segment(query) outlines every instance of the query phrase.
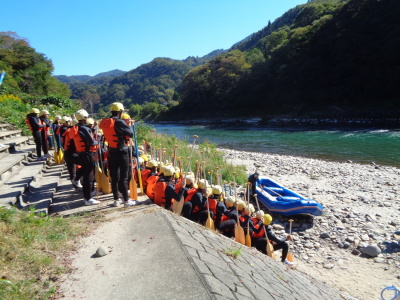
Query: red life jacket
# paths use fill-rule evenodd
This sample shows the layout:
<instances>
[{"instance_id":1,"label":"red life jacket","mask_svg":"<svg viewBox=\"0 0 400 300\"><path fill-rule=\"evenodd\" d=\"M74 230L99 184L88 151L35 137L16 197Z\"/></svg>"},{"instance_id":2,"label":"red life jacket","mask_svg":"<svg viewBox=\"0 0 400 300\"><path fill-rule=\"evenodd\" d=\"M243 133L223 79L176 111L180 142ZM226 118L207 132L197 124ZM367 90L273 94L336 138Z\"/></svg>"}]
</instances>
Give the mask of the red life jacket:
<instances>
[{"instance_id":1,"label":"red life jacket","mask_svg":"<svg viewBox=\"0 0 400 300\"><path fill-rule=\"evenodd\" d=\"M192 187L194 188L190 188L187 192L187 196L184 198L184 202L187 202L191 201L191 200L195 193L196 194L198 190L199 189Z\"/></svg>"},{"instance_id":2,"label":"red life jacket","mask_svg":"<svg viewBox=\"0 0 400 300\"><path fill-rule=\"evenodd\" d=\"M35 132L35 131L32 126L29 120L29 117L27 117L25 121L26 125L28 125L28 126L31 131L31 132ZM38 119L38 123L39 125L43 125L43 123L41 119L39 117ZM44 127L39 127L37 131L42 131Z\"/></svg>"},{"instance_id":3,"label":"red life jacket","mask_svg":"<svg viewBox=\"0 0 400 300\"><path fill-rule=\"evenodd\" d=\"M165 192L168 185L168 182L164 181L160 181L156 183L154 189L154 204L156 204L162 207L164 207L166 202L165 197Z\"/></svg>"},{"instance_id":4,"label":"red life jacket","mask_svg":"<svg viewBox=\"0 0 400 300\"><path fill-rule=\"evenodd\" d=\"M252 236L254 238L263 238L265 237L265 233L263 224L258 224L258 220L256 224L255 222L254 225L255 229L259 229L261 225L262 227L262 228L259 233L255 233L254 230Z\"/></svg>"},{"instance_id":5,"label":"red life jacket","mask_svg":"<svg viewBox=\"0 0 400 300\"><path fill-rule=\"evenodd\" d=\"M96 147L95 145L91 146L88 146L79 133L79 126L74 126L69 129L69 135L70 139L73 139L75 144L76 150L78 152L96 152Z\"/></svg>"},{"instance_id":6,"label":"red life jacket","mask_svg":"<svg viewBox=\"0 0 400 300\"><path fill-rule=\"evenodd\" d=\"M160 177L157 175L153 175L149 177L147 181L146 195L152 200L154 199L154 189L156 184Z\"/></svg>"},{"instance_id":7,"label":"red life jacket","mask_svg":"<svg viewBox=\"0 0 400 300\"><path fill-rule=\"evenodd\" d=\"M218 201L217 199L209 198L208 197L209 208L210 212L213 212L213 218L215 222L217 215L217 209Z\"/></svg>"},{"instance_id":8,"label":"red life jacket","mask_svg":"<svg viewBox=\"0 0 400 300\"><path fill-rule=\"evenodd\" d=\"M176 182L175 187L175 192L178 193L179 193L179 192L182 187L182 180L180 179Z\"/></svg>"},{"instance_id":9,"label":"red life jacket","mask_svg":"<svg viewBox=\"0 0 400 300\"><path fill-rule=\"evenodd\" d=\"M116 119L114 118L106 118L101 121L99 127L103 130L103 134L105 138L105 139L108 143L109 147L114 148L118 148L120 145L121 147L120 143L121 139L123 141L125 145L128 145L128 141L130 140L125 137L118 137L118 136L115 130L115 123Z\"/></svg>"}]
</instances>

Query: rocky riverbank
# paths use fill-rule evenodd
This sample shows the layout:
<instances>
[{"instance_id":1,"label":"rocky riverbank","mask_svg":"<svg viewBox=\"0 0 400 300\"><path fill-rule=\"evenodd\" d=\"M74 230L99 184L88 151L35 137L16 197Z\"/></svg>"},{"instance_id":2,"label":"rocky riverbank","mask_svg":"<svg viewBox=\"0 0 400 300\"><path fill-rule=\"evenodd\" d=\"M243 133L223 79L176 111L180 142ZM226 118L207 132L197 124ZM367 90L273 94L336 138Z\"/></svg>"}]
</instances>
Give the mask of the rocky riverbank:
<instances>
[{"instance_id":1,"label":"rocky riverbank","mask_svg":"<svg viewBox=\"0 0 400 300\"><path fill-rule=\"evenodd\" d=\"M400 169L372 164L368 165L357 164L350 162L334 162L298 157L222 149L225 154L225 159L236 165L245 165L249 174L257 170L262 175L270 177L298 193L320 202L325 208L324 216L312 218L294 217L292 250L296 260L296 268L316 278L321 279L334 286L349 293L359 299L379 299L380 292L384 287L392 285L399 287L400 283ZM287 234L289 227L287 220L276 215L274 225L275 231L279 234Z\"/></svg>"}]
</instances>

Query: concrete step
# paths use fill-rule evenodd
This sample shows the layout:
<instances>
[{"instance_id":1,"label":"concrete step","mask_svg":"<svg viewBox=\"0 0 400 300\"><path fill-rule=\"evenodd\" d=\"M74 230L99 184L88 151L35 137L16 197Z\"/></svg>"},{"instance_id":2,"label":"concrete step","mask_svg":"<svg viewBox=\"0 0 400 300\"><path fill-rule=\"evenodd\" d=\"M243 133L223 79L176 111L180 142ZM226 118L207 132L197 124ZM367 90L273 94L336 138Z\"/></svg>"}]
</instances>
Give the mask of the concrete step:
<instances>
[{"instance_id":1,"label":"concrete step","mask_svg":"<svg viewBox=\"0 0 400 300\"><path fill-rule=\"evenodd\" d=\"M22 167L24 162L27 162L27 158L31 155L34 148L31 146L26 146L19 151L11 153L5 152L1 153L0 160L0 185L4 184L11 175L16 172Z\"/></svg>"},{"instance_id":2,"label":"concrete step","mask_svg":"<svg viewBox=\"0 0 400 300\"><path fill-rule=\"evenodd\" d=\"M7 123L1 123L0 126L0 131L4 130L8 130L13 126Z\"/></svg>"},{"instance_id":3,"label":"concrete step","mask_svg":"<svg viewBox=\"0 0 400 300\"><path fill-rule=\"evenodd\" d=\"M25 157L26 153L22 154L17 154L18 158L13 158L15 163L13 168L9 169L9 165L3 168L9 170L5 173L2 173L3 178L7 172L11 175L4 181L2 186L0 188L0 206L12 206L20 203L21 197L24 192L28 189L33 180L39 180L42 170L46 163L45 161L38 161L35 159ZM17 164L21 164L18 169ZM9 154L13 156L16 154Z\"/></svg>"},{"instance_id":4,"label":"concrete step","mask_svg":"<svg viewBox=\"0 0 400 300\"><path fill-rule=\"evenodd\" d=\"M34 142L32 137L26 136L18 136L20 137L16 137L2 141L2 143L0 143L0 157L1 159L1 154L8 153L12 153L17 151L24 146L30 145L34 145Z\"/></svg>"},{"instance_id":5,"label":"concrete step","mask_svg":"<svg viewBox=\"0 0 400 300\"><path fill-rule=\"evenodd\" d=\"M19 136L21 136L22 130L1 130L0 133L0 143L5 140L8 139Z\"/></svg>"},{"instance_id":6,"label":"concrete step","mask_svg":"<svg viewBox=\"0 0 400 300\"><path fill-rule=\"evenodd\" d=\"M20 204L21 208L28 209L33 209L37 212L47 215L49 211L49 208L53 201L54 196L57 190L64 169L64 165L53 165L45 168L42 172L40 180L33 181L30 185L28 191L22 195Z\"/></svg>"}]
</instances>

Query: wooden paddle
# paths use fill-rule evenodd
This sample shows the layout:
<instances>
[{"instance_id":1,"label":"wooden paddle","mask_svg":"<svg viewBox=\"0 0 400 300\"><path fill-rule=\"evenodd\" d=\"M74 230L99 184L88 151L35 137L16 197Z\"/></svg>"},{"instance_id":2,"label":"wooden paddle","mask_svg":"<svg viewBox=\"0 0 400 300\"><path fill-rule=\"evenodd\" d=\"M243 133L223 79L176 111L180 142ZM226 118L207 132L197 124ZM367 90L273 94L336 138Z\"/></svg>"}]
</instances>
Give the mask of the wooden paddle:
<instances>
[{"instance_id":1,"label":"wooden paddle","mask_svg":"<svg viewBox=\"0 0 400 300\"><path fill-rule=\"evenodd\" d=\"M295 261L294 260L293 254L292 254L290 250L287 255L287 260L291 262ZM292 229L292 222L295 220L291 219L289 220L290 224L290 231L289 235L291 235Z\"/></svg>"},{"instance_id":2,"label":"wooden paddle","mask_svg":"<svg viewBox=\"0 0 400 300\"><path fill-rule=\"evenodd\" d=\"M184 203L184 196L183 194L180 200L181 201L174 201L172 205L172 210L175 214L180 215L181 215ZM183 180L182 167L182 157L177 157L178 165L180 170L180 174L181 180ZM183 185L182 188L185 188Z\"/></svg>"},{"instance_id":3,"label":"wooden paddle","mask_svg":"<svg viewBox=\"0 0 400 300\"><path fill-rule=\"evenodd\" d=\"M247 187L246 191L247 197L246 201L247 199L248 218L247 231L245 238L245 245L249 247L251 247L251 239L249 227L250 217L249 199L249 183L247 183Z\"/></svg>"},{"instance_id":4,"label":"wooden paddle","mask_svg":"<svg viewBox=\"0 0 400 300\"><path fill-rule=\"evenodd\" d=\"M132 156L132 139L130 139L129 150L129 162L131 166L131 179L129 183L129 186L130 198L134 200L138 200L137 185L137 184L134 177L134 168Z\"/></svg>"},{"instance_id":5,"label":"wooden paddle","mask_svg":"<svg viewBox=\"0 0 400 300\"><path fill-rule=\"evenodd\" d=\"M210 213L209 204L208 196L207 196L207 205L208 217L206 221L206 228L208 228L212 230L215 230L215 226L214 221L211 217ZM202 162L203 166L204 177L205 177L206 193L208 195L207 184L206 176L205 173L206 173L205 168L205 162Z\"/></svg>"},{"instance_id":6,"label":"wooden paddle","mask_svg":"<svg viewBox=\"0 0 400 300\"><path fill-rule=\"evenodd\" d=\"M237 221L237 225L235 229L235 241L245 245L245 236L244 231L240 224L239 219L239 215L237 198L236 183L235 177L236 173L234 172L230 174L234 175L233 176L234 182L234 194L236 205Z\"/></svg>"},{"instance_id":7,"label":"wooden paddle","mask_svg":"<svg viewBox=\"0 0 400 300\"><path fill-rule=\"evenodd\" d=\"M266 251L268 256L275 260L276 260L276 256L275 255L273 246L269 241L267 234L266 228L264 224L264 231L266 239L267 244L266 245ZM258 210L260 211L260 208L257 196L259 195L255 194L254 197L255 197Z\"/></svg>"}]
</instances>

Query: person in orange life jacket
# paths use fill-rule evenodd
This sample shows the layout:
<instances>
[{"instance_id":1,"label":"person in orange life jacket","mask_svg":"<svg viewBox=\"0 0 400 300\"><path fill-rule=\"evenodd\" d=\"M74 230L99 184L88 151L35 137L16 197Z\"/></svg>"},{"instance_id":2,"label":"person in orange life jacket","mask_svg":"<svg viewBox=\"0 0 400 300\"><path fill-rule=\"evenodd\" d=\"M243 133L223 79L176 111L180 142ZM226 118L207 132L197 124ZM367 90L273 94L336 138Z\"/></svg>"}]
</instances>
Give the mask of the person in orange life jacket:
<instances>
[{"instance_id":1,"label":"person in orange life jacket","mask_svg":"<svg viewBox=\"0 0 400 300\"><path fill-rule=\"evenodd\" d=\"M249 232L251 236L255 228L254 227L252 216L255 211L254 207L251 203L247 206L246 204L241 214L239 217L239 221L241 226L244 230L245 234L247 234L247 228L249 228Z\"/></svg>"},{"instance_id":2,"label":"person in orange life jacket","mask_svg":"<svg viewBox=\"0 0 400 300\"><path fill-rule=\"evenodd\" d=\"M208 199L209 204L210 214L214 221L216 228L218 228L223 214L226 210L225 203L224 205L223 198L221 202L222 187L218 185L214 185L213 187L212 185L212 195ZM204 209L207 210L207 204Z\"/></svg>"},{"instance_id":3,"label":"person in orange life jacket","mask_svg":"<svg viewBox=\"0 0 400 300\"><path fill-rule=\"evenodd\" d=\"M163 175L156 184L154 191L155 196L154 199L154 203L158 205L163 206L169 210L172 204L172 199L179 202L182 197L185 190L182 186L178 193L175 190L175 188L172 182L173 177L175 170L173 166L164 166L163 171ZM185 178L183 182L186 186Z\"/></svg>"},{"instance_id":4,"label":"person in orange life jacket","mask_svg":"<svg viewBox=\"0 0 400 300\"><path fill-rule=\"evenodd\" d=\"M259 183L259 174L260 173L256 172L255 173L249 176L248 178L248 182L251 183L251 187L250 191L251 197L254 201L254 196L256 193L256 185L258 181Z\"/></svg>"},{"instance_id":5,"label":"person in orange life jacket","mask_svg":"<svg viewBox=\"0 0 400 300\"><path fill-rule=\"evenodd\" d=\"M294 264L290 262L286 259L288 254L289 246L288 242L292 239L290 235L283 239L278 239L274 234L270 225L272 221L272 217L268 214L264 214L261 225L256 224L260 226L255 226L253 233L253 239L255 247L260 251L265 254L267 254L266 248L267 244L264 229L267 233L267 237L273 245L274 251L282 249L282 253L281 262L282 262L288 265ZM254 238L254 234L260 236L259 238Z\"/></svg>"},{"instance_id":6,"label":"person in orange life jacket","mask_svg":"<svg viewBox=\"0 0 400 300\"><path fill-rule=\"evenodd\" d=\"M225 202L224 209L218 224L216 224L216 228L218 228L222 234L230 238L234 236L234 229L235 231L237 217L235 205L235 200L230 196L223 201Z\"/></svg>"},{"instance_id":7,"label":"person in orange life jacket","mask_svg":"<svg viewBox=\"0 0 400 300\"><path fill-rule=\"evenodd\" d=\"M54 118L54 122L51 124L55 140L57 145L57 149L63 148L62 147L62 142L60 133L60 129L62 125L61 118L62 120L61 116L57 115Z\"/></svg>"},{"instance_id":8,"label":"person in orange life jacket","mask_svg":"<svg viewBox=\"0 0 400 300\"><path fill-rule=\"evenodd\" d=\"M154 160L150 160L147 165L147 168L141 172L143 187L144 188L144 192L146 192L147 185L147 181L150 176L158 174L157 173L158 162Z\"/></svg>"},{"instance_id":9,"label":"person in orange life jacket","mask_svg":"<svg viewBox=\"0 0 400 300\"><path fill-rule=\"evenodd\" d=\"M130 163L129 160L129 149L128 144L129 138L133 138L133 132L130 126L129 126L122 120L120 118L124 109L123 103L116 102L111 105L111 114L110 118L104 119L100 122L100 127L102 130L106 141L108 142L109 148L108 162L111 176L111 184L114 200L114 206L118 206L120 204L124 204L125 207L133 206L139 203L136 199L129 199L128 187L129 167ZM118 191L122 194L123 200L119 199Z\"/></svg>"},{"instance_id":10,"label":"person in orange life jacket","mask_svg":"<svg viewBox=\"0 0 400 300\"><path fill-rule=\"evenodd\" d=\"M42 142L44 146L44 151L46 156L49 157L48 150L51 149L49 148L54 149L54 145L50 131L51 127L51 122L48 118L49 116L49 112L46 110L42 110L40 113L40 118L42 122L47 126L43 129L45 134L42 135Z\"/></svg>"},{"instance_id":11,"label":"person in orange life jacket","mask_svg":"<svg viewBox=\"0 0 400 300\"><path fill-rule=\"evenodd\" d=\"M40 113L39 109L33 108L32 108L26 119L26 123L29 127L32 132L33 137L36 145L36 149L37 159L40 160L46 160L48 156L41 156L41 152L43 148L43 153L45 149L42 142L42 136L43 132L42 132L46 125L42 123L42 122L39 117L39 113Z\"/></svg>"},{"instance_id":12,"label":"person in orange life jacket","mask_svg":"<svg viewBox=\"0 0 400 300\"><path fill-rule=\"evenodd\" d=\"M77 171L76 165L78 158L75 145L74 140L70 138L69 132L72 126L71 122L72 120L69 116L64 116L58 121L62 124L59 128L59 134L61 137L61 142L63 146L64 152L64 158L72 185L77 189L82 189L82 186L79 180L81 176L81 167Z\"/></svg>"},{"instance_id":13,"label":"person in orange life jacket","mask_svg":"<svg viewBox=\"0 0 400 300\"><path fill-rule=\"evenodd\" d=\"M82 188L84 199L84 205L96 205L100 203L100 202L92 198L91 197L91 186L94 179L94 154L96 151L96 146L99 143L93 139L90 129L85 125L88 117L88 112L82 109L76 112L75 115L78 122L77 126L73 126L70 130L69 134L71 139L73 137L78 156L78 161L81 166L83 179L83 188Z\"/></svg>"},{"instance_id":14,"label":"person in orange life jacket","mask_svg":"<svg viewBox=\"0 0 400 300\"><path fill-rule=\"evenodd\" d=\"M189 201L184 203L182 210L183 216L193 221L198 222L202 222L206 220L208 216L207 211L208 210L204 211L205 205L206 205L209 193L206 187L209 186L208 182L204 179L198 180L198 188Z\"/></svg>"}]
</instances>

